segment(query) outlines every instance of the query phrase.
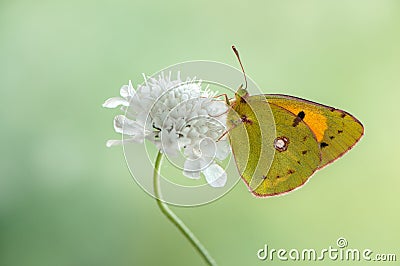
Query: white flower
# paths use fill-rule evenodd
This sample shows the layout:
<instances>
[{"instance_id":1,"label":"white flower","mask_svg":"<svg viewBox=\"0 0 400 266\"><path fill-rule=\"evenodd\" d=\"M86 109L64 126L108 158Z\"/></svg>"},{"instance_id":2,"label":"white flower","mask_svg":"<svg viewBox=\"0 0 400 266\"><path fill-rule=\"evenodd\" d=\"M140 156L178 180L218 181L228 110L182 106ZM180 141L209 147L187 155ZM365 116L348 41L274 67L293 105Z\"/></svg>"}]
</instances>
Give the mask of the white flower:
<instances>
[{"instance_id":1,"label":"white flower","mask_svg":"<svg viewBox=\"0 0 400 266\"><path fill-rule=\"evenodd\" d=\"M188 79L182 83L179 74L175 80L171 80L171 72L167 77L162 73L157 79L152 77L145 78L145 84L139 85L135 91L131 83L123 86L120 90L121 97L116 97L106 100L102 107L113 108L120 106L126 115L119 115L114 118L114 125L115 131L124 135L123 140L110 140L106 143L108 147L122 144L126 142L142 142L146 139L152 142L166 155L175 156L182 151L186 159L183 168L184 175L190 178L197 179L203 174L210 185L214 187L221 187L225 185L227 178L225 171L218 163L223 160L229 155L230 148L226 138L218 140L225 132L227 107L225 103L214 98L215 94L209 90L201 88L201 82Z\"/></svg>"}]
</instances>

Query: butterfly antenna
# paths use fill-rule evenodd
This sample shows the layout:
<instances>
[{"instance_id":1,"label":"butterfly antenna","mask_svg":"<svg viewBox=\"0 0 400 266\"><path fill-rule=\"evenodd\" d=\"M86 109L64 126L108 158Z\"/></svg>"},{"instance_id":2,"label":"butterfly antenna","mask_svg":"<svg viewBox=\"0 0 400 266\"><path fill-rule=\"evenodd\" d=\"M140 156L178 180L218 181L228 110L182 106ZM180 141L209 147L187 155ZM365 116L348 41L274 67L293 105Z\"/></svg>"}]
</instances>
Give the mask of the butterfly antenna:
<instances>
[{"instance_id":1,"label":"butterfly antenna","mask_svg":"<svg viewBox=\"0 0 400 266\"><path fill-rule=\"evenodd\" d=\"M247 80L245 71L239 55L239 53L235 46L233 45L232 44L232 49L234 52L240 64L244 77L245 83L245 88L244 88L246 91L247 87Z\"/></svg>"}]
</instances>

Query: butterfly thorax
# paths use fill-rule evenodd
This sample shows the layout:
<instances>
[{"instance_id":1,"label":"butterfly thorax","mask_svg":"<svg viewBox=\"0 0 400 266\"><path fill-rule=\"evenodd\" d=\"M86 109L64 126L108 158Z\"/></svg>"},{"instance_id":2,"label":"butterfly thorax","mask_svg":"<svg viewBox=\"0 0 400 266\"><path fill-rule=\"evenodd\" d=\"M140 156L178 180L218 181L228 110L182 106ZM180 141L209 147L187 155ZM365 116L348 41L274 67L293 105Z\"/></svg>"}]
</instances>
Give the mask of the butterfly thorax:
<instances>
[{"instance_id":1,"label":"butterfly thorax","mask_svg":"<svg viewBox=\"0 0 400 266\"><path fill-rule=\"evenodd\" d=\"M235 95L235 99L230 103L232 111L228 116L229 122L236 125L239 123L244 123L246 127L246 125L253 125L258 124L257 117L256 119L255 111L251 104L253 98L249 94L246 89L239 88Z\"/></svg>"}]
</instances>

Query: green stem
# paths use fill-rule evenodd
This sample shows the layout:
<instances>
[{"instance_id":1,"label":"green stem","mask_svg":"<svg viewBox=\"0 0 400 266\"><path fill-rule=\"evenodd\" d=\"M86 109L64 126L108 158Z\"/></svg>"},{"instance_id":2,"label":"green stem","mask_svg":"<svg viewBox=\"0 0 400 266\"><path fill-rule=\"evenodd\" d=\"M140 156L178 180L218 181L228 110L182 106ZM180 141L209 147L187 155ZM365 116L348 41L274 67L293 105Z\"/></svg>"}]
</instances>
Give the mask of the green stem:
<instances>
[{"instance_id":1,"label":"green stem","mask_svg":"<svg viewBox=\"0 0 400 266\"><path fill-rule=\"evenodd\" d=\"M155 198L159 207L161 211L180 231L188 240L199 253L203 258L209 265L217 265L214 259L210 255L204 246L200 242L196 237L190 230L172 211L167 205L166 203L161 200L160 186L159 177L159 170L162 158L163 156L160 150L157 155L155 164L153 180L154 182L154 188Z\"/></svg>"}]
</instances>

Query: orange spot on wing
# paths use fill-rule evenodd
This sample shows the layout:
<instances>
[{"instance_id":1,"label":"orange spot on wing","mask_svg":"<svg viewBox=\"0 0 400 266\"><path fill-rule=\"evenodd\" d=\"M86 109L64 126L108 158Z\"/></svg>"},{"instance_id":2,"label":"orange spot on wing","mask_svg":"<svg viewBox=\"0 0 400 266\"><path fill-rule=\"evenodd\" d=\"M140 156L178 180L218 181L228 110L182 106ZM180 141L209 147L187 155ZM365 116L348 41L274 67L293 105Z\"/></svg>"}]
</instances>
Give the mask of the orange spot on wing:
<instances>
[{"instance_id":1,"label":"orange spot on wing","mask_svg":"<svg viewBox=\"0 0 400 266\"><path fill-rule=\"evenodd\" d=\"M321 114L315 113L310 113L309 117L308 118L306 117L304 118L304 122L308 125L315 135L317 139L318 142L321 142L328 127L327 124L327 118Z\"/></svg>"},{"instance_id":2,"label":"orange spot on wing","mask_svg":"<svg viewBox=\"0 0 400 266\"><path fill-rule=\"evenodd\" d=\"M291 112L296 115L300 112L303 111L305 114L303 121L307 124L314 134L318 142L321 142L328 127L327 118L322 114L318 108L308 105L304 105L300 102L294 105L289 101L273 99L271 102Z\"/></svg>"}]
</instances>

